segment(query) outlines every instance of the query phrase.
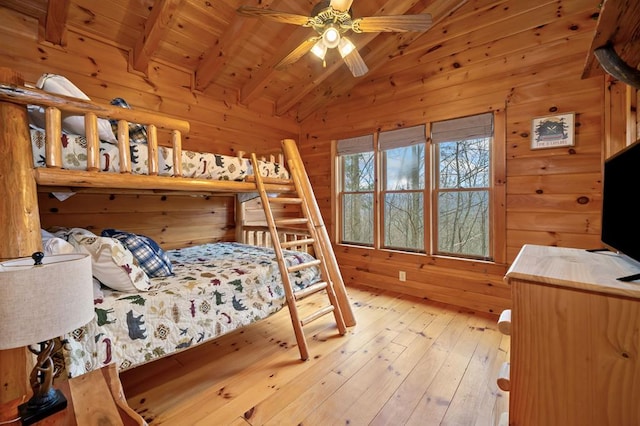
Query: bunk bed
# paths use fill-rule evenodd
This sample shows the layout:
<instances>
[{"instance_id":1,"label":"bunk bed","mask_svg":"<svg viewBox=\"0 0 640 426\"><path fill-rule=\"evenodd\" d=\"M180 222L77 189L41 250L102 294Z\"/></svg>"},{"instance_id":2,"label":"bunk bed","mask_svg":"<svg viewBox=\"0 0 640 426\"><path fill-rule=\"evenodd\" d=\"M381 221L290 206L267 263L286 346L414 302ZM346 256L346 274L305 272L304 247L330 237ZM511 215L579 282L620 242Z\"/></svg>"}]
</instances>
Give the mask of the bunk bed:
<instances>
[{"instance_id":1,"label":"bunk bed","mask_svg":"<svg viewBox=\"0 0 640 426\"><path fill-rule=\"evenodd\" d=\"M326 267L326 279L335 291L334 299L347 327L356 323L339 270L307 176L294 140L284 140L282 144L289 171L274 178L251 174L250 168L240 171L236 178L208 176L193 177L183 170L184 154L181 143L182 135L189 131L189 122L146 111L127 109L49 93L25 86L21 76L12 70L0 68L0 185L5 201L1 206L3 222L0 232L0 260L28 257L36 251L43 251L37 193L52 191L122 190L127 191L172 191L189 194L254 194L259 191L261 196L297 193L306 200L311 231L316 235L314 254ZM173 267L172 276L153 278L129 292L101 287L96 300L96 316L93 323L66 337L69 374L74 376L115 361L119 369L127 369L203 342L271 315L290 303L291 298L281 282L290 279L277 273L278 267L292 267L296 272L291 288L309 293L322 273L312 267L304 274L296 266L315 261L299 247L308 247L310 240L292 229L284 254L273 260L281 245L263 249L236 242L170 250L165 253ZM63 147L69 139L62 134L61 119L65 114L83 115L85 127L83 163L74 167L65 162ZM132 164L129 128L130 123L144 123L148 138L145 148L144 170ZM117 121L117 146L109 145L111 164L105 164L98 128L98 119ZM280 241L272 221L266 232L255 227L237 230L237 235L254 244ZM45 133L35 133L29 126L27 105L40 105L46 113ZM83 239L92 244L102 236L86 234L86 230L67 230L58 235L77 245ZM0 360L20 366L22 356L2 351ZM265 162L261 163L252 155L253 169L281 170ZM158 130L170 135L170 147L161 147L158 143ZM120 339L108 327L115 323L127 340ZM195 317L198 311L197 323L185 322L187 317ZM153 334L157 337L153 344L148 344L146 338ZM301 359L307 358L306 347L301 349ZM202 298L196 294L208 293L213 299ZM157 319L152 318L152 312L163 311ZM299 345L303 343L294 324ZM185 286L192 292L183 294Z\"/></svg>"}]
</instances>

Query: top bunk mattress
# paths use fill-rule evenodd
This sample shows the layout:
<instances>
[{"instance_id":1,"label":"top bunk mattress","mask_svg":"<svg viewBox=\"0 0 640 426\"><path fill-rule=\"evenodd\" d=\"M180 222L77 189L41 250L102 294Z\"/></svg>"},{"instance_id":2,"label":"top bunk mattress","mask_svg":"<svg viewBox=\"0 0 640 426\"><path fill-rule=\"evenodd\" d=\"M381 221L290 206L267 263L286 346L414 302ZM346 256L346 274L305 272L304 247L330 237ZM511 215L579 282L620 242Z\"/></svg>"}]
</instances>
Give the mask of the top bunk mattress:
<instances>
[{"instance_id":1,"label":"top bunk mattress","mask_svg":"<svg viewBox=\"0 0 640 426\"><path fill-rule=\"evenodd\" d=\"M182 150L182 177L189 178L231 181L243 181L246 176L253 173L250 159L233 156ZM62 155L62 168L70 170L87 170L87 141L84 136L62 133L61 137ZM100 141L100 172L120 173L120 157L118 146L110 142ZM149 171L148 165L149 161L148 147L146 143L137 143L132 141L130 147L131 173L139 175L148 175ZM46 167L45 158L45 134L43 130L30 127L30 135L32 147L34 167ZM174 171L173 158L173 149L169 147L158 146L158 176L173 176ZM289 179L289 172L277 162L259 160L261 176L283 179Z\"/></svg>"}]
</instances>

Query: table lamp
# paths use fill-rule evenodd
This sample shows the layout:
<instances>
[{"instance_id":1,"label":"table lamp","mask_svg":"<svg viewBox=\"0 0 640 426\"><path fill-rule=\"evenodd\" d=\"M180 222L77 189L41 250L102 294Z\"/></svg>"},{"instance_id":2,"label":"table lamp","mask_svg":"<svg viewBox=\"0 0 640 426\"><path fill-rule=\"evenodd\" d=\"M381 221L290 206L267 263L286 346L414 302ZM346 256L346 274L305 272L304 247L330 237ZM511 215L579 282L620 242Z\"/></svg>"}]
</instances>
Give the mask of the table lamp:
<instances>
[{"instance_id":1,"label":"table lamp","mask_svg":"<svg viewBox=\"0 0 640 426\"><path fill-rule=\"evenodd\" d=\"M91 262L89 255L83 254L68 254L45 256L40 251L29 258L16 259L0 263L0 350L26 346L37 358L35 366L30 375L30 382L33 392L32 398L18 407L19 415L24 425L29 425L65 408L67 404L66 399L61 391L52 387L53 379L56 372L51 355L56 348L55 338L82 326L91 321L94 315Z\"/></svg>"}]
</instances>

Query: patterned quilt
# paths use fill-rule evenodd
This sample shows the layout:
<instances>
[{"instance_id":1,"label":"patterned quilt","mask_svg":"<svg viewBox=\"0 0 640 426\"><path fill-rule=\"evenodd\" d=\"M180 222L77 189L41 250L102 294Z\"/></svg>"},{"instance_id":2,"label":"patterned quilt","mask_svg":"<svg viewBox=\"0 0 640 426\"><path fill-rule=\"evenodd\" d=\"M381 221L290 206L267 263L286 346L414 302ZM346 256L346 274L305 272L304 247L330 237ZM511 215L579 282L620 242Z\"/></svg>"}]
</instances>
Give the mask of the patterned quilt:
<instances>
[{"instance_id":1,"label":"patterned quilt","mask_svg":"<svg viewBox=\"0 0 640 426\"><path fill-rule=\"evenodd\" d=\"M224 155L182 150L182 177L234 181L242 181L248 174L252 174L250 159ZM87 163L86 138L82 136L62 134L61 139L63 168L73 170L86 170ZM119 172L120 166L120 155L117 145L100 141L100 170L106 172ZM134 143L130 144L132 174L148 174L148 146L144 143ZM31 129L31 140L35 167L45 167L45 135L43 130ZM171 176L173 172L173 149L166 147L158 147L158 158L159 176ZM259 161L261 176L289 179L288 171L278 163L263 161Z\"/></svg>"},{"instance_id":2,"label":"patterned quilt","mask_svg":"<svg viewBox=\"0 0 640 426\"><path fill-rule=\"evenodd\" d=\"M95 320L65 336L64 355L68 376L74 377L115 362L119 370L125 370L210 340L269 316L284 307L286 303L283 285L273 249L234 243L216 243L176 250L167 251L172 261L174 276L151 279L153 285L150 291L136 294L124 293L102 288L103 296L95 300ZM320 279L318 268L308 268L290 275L295 290L304 288ZM310 261L313 257L303 252L285 251L286 264L290 266Z\"/></svg>"}]
</instances>

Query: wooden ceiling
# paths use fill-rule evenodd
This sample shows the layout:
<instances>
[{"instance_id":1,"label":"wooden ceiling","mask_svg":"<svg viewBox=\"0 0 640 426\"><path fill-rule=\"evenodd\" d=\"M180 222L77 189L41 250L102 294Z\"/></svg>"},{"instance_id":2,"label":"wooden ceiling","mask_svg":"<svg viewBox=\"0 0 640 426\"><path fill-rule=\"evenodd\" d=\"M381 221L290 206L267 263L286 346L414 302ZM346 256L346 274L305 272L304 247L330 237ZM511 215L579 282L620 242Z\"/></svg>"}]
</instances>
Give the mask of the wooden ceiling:
<instances>
[{"instance_id":1,"label":"wooden ceiling","mask_svg":"<svg viewBox=\"0 0 640 426\"><path fill-rule=\"evenodd\" d=\"M238 103L249 106L258 100L272 102L276 116L294 116L299 122L373 81L429 61L430 54L455 39L462 40L469 31L496 25L513 25L513 17L531 10L556 4L558 19L566 8L563 0L514 1L504 0L353 0L352 17L431 13L434 25L424 33L348 33L370 70L362 77L353 77L336 50L329 50L324 68L321 60L309 53L293 64L281 70L274 67L302 42L315 34L313 29L269 20L242 16L235 11L241 6L257 7L308 16L318 0L17 0L0 0L1 5L38 19L42 29L42 37L51 43L64 46L68 30L107 42L129 52L130 68L146 72L152 61L167 64L192 74L192 89L214 96L220 88L236 92ZM521 26L512 30L514 34L526 30ZM466 48L461 42L460 52Z\"/></svg>"},{"instance_id":2,"label":"wooden ceiling","mask_svg":"<svg viewBox=\"0 0 640 426\"><path fill-rule=\"evenodd\" d=\"M1 5L38 19L43 29L43 37L49 42L64 46L68 30L106 41L130 52L130 67L144 73L152 60L168 64L193 73L193 89L206 93L216 85L237 91L238 101L246 106L259 99L273 102L276 115L291 115L301 120L332 100L334 93L344 94L350 89L371 79L391 61L417 46L424 51L438 45L438 33L444 31L441 23L468 0L355 0L352 5L353 17L429 13L433 15L434 25L426 33L366 33L349 35L369 68L369 74L354 79L336 50L328 51L325 68L320 60L309 53L281 71L273 67L305 40L315 34L314 30L295 25L241 16L235 10L241 6L261 7L300 15L309 16L317 0L111 0L107 1L85 0L1 0Z\"/></svg>"}]
</instances>

